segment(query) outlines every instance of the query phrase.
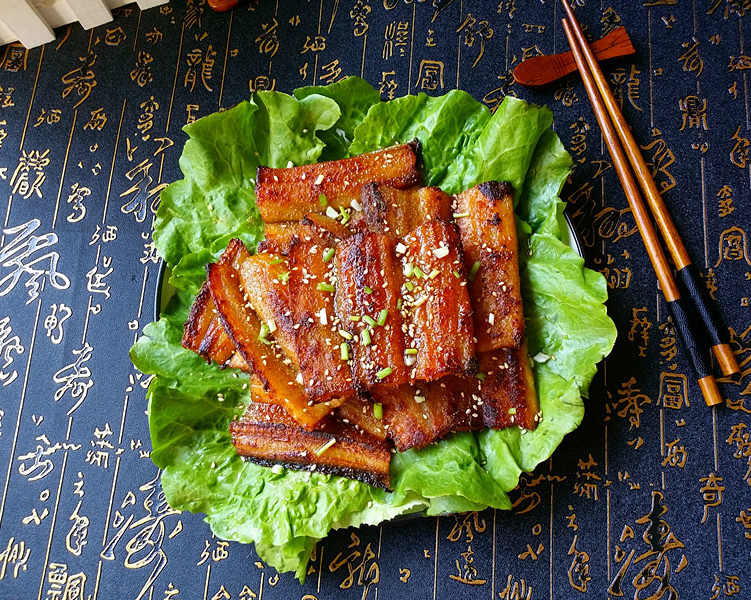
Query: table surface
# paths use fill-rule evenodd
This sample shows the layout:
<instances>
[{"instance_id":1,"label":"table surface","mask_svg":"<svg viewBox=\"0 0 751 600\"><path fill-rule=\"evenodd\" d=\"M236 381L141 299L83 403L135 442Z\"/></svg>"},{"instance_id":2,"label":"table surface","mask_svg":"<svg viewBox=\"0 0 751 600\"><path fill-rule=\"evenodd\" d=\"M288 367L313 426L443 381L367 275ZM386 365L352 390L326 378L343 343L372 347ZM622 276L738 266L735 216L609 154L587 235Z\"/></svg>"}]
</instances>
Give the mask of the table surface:
<instances>
[{"instance_id":1,"label":"table surface","mask_svg":"<svg viewBox=\"0 0 751 600\"><path fill-rule=\"evenodd\" d=\"M652 599L751 597L751 257L748 237L751 220L751 116L749 108L747 0L646 0L610 3L573 1L594 39L623 24L633 38L637 55L608 63L606 72L691 253L731 329L733 347L744 370L740 382L720 381L728 405L706 408L667 318L666 309L580 81L572 77L544 90L529 91L514 83L511 71L522 58L567 50L557 1L401 0L263 2L215 15L202 0L188 0L141 13L135 6L116 10L114 22L87 32L76 25L57 31L57 41L29 52L15 44L0 49L0 214L0 588L1 598L222 598L464 598L513 599L594 597ZM150 460L145 396L148 379L132 367L127 351L152 317L158 261L150 234L161 188L180 177L178 162L186 123L247 98L252 91L333 82L347 75L361 75L382 91L384 99L419 92L438 94L459 87L494 109L506 94L549 105L555 113L555 128L577 165L562 195L585 248L589 266L605 275L620 339L593 383L584 422L536 472L523 476L511 510L412 520L336 532L319 544L305 585L259 562L252 547L215 539L199 515L166 511L159 487L159 472Z\"/></svg>"}]
</instances>

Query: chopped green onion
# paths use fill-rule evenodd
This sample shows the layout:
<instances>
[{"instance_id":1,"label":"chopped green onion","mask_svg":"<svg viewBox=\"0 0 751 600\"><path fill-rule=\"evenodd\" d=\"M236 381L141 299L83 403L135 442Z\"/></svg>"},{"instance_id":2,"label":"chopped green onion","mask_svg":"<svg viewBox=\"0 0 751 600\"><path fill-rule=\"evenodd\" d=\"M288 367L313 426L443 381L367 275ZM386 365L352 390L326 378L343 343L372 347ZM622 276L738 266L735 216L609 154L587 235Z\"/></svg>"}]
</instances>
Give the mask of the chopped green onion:
<instances>
[{"instance_id":1,"label":"chopped green onion","mask_svg":"<svg viewBox=\"0 0 751 600\"><path fill-rule=\"evenodd\" d=\"M378 324L377 323L373 318L368 315L363 315L362 319L366 322L369 326L374 327Z\"/></svg>"},{"instance_id":2,"label":"chopped green onion","mask_svg":"<svg viewBox=\"0 0 751 600\"><path fill-rule=\"evenodd\" d=\"M413 266L411 263L407 263L404 265L403 272L405 276L405 277L409 277L412 275L413 271Z\"/></svg>"},{"instance_id":3,"label":"chopped green onion","mask_svg":"<svg viewBox=\"0 0 751 600\"><path fill-rule=\"evenodd\" d=\"M333 248L328 248L324 251L323 256L324 263L329 261L334 257L335 253L335 249Z\"/></svg>"},{"instance_id":4,"label":"chopped green onion","mask_svg":"<svg viewBox=\"0 0 751 600\"><path fill-rule=\"evenodd\" d=\"M477 372L476 374L476 378L482 381L484 381L485 380L487 376L486 373L482 372Z\"/></svg>"},{"instance_id":5,"label":"chopped green onion","mask_svg":"<svg viewBox=\"0 0 751 600\"><path fill-rule=\"evenodd\" d=\"M429 275L428 276L429 279L434 279L440 273L437 269L433 269Z\"/></svg>"},{"instance_id":6,"label":"chopped green onion","mask_svg":"<svg viewBox=\"0 0 751 600\"><path fill-rule=\"evenodd\" d=\"M321 193L320 195L319 193L319 202L320 206L327 206L328 203L327 198L325 194Z\"/></svg>"},{"instance_id":7,"label":"chopped green onion","mask_svg":"<svg viewBox=\"0 0 751 600\"><path fill-rule=\"evenodd\" d=\"M277 327L274 320L269 320L267 323L268 326L269 332L274 333L272 332L276 331Z\"/></svg>"},{"instance_id":8,"label":"chopped green onion","mask_svg":"<svg viewBox=\"0 0 751 600\"><path fill-rule=\"evenodd\" d=\"M335 292L335 286L329 283L322 282L317 284L317 290L321 291L330 292Z\"/></svg>"},{"instance_id":9,"label":"chopped green onion","mask_svg":"<svg viewBox=\"0 0 751 600\"><path fill-rule=\"evenodd\" d=\"M353 338L352 334L351 334L345 330L339 330L338 332L340 336L341 336L347 340L352 340Z\"/></svg>"},{"instance_id":10,"label":"chopped green onion","mask_svg":"<svg viewBox=\"0 0 751 600\"><path fill-rule=\"evenodd\" d=\"M458 279L460 279L460 275L458 271L457 270L453 270L453 275Z\"/></svg>"},{"instance_id":11,"label":"chopped green onion","mask_svg":"<svg viewBox=\"0 0 751 600\"><path fill-rule=\"evenodd\" d=\"M474 280L479 270L481 265L480 261L476 261L473 265L467 277L468 281L471 282Z\"/></svg>"},{"instance_id":12,"label":"chopped green onion","mask_svg":"<svg viewBox=\"0 0 751 600\"><path fill-rule=\"evenodd\" d=\"M374 403L373 408L373 416L377 419L382 419L383 417L383 408L381 403Z\"/></svg>"},{"instance_id":13,"label":"chopped green onion","mask_svg":"<svg viewBox=\"0 0 751 600\"><path fill-rule=\"evenodd\" d=\"M364 289L365 293L370 294L374 293L373 292L373 291L370 287L366 286Z\"/></svg>"},{"instance_id":14,"label":"chopped green onion","mask_svg":"<svg viewBox=\"0 0 751 600\"><path fill-rule=\"evenodd\" d=\"M325 215L332 219L337 219L339 216L339 214L333 207L329 206L326 208Z\"/></svg>"},{"instance_id":15,"label":"chopped green onion","mask_svg":"<svg viewBox=\"0 0 751 600\"><path fill-rule=\"evenodd\" d=\"M285 272L278 275L278 278L281 282L286 284L288 282L290 274L289 272Z\"/></svg>"},{"instance_id":16,"label":"chopped green onion","mask_svg":"<svg viewBox=\"0 0 751 600\"><path fill-rule=\"evenodd\" d=\"M462 212L464 213L455 213L452 215L454 219L455 218L459 218L468 217L470 213L466 212Z\"/></svg>"},{"instance_id":17,"label":"chopped green onion","mask_svg":"<svg viewBox=\"0 0 751 600\"><path fill-rule=\"evenodd\" d=\"M336 439L337 438L333 437L328 440L328 441L315 451L315 454L318 456L322 455L323 453L336 443Z\"/></svg>"},{"instance_id":18,"label":"chopped green onion","mask_svg":"<svg viewBox=\"0 0 751 600\"><path fill-rule=\"evenodd\" d=\"M349 345L348 347L347 343L344 342L340 344L340 357L342 361L348 361L350 358Z\"/></svg>"},{"instance_id":19,"label":"chopped green onion","mask_svg":"<svg viewBox=\"0 0 751 600\"><path fill-rule=\"evenodd\" d=\"M362 319L361 318L360 316L352 315L348 318L353 322L358 322Z\"/></svg>"},{"instance_id":20,"label":"chopped green onion","mask_svg":"<svg viewBox=\"0 0 751 600\"><path fill-rule=\"evenodd\" d=\"M366 329L365 329L361 331L361 344L364 346L369 346L372 342L370 332Z\"/></svg>"},{"instance_id":21,"label":"chopped green onion","mask_svg":"<svg viewBox=\"0 0 751 600\"><path fill-rule=\"evenodd\" d=\"M401 298L400 297L397 301L397 309L400 310L402 309L403 302Z\"/></svg>"},{"instance_id":22,"label":"chopped green onion","mask_svg":"<svg viewBox=\"0 0 751 600\"><path fill-rule=\"evenodd\" d=\"M342 224L346 224L350 219L350 213L342 207L340 207L340 211L341 221Z\"/></svg>"},{"instance_id":23,"label":"chopped green onion","mask_svg":"<svg viewBox=\"0 0 751 600\"><path fill-rule=\"evenodd\" d=\"M277 265L282 263L286 259L282 258L280 258L270 261L270 265Z\"/></svg>"},{"instance_id":24,"label":"chopped green onion","mask_svg":"<svg viewBox=\"0 0 751 600\"><path fill-rule=\"evenodd\" d=\"M412 274L419 278L421 277L425 277L425 273L418 267L414 267L412 270Z\"/></svg>"},{"instance_id":25,"label":"chopped green onion","mask_svg":"<svg viewBox=\"0 0 751 600\"><path fill-rule=\"evenodd\" d=\"M408 281L407 280L404 284L404 287L410 292L414 290L414 284Z\"/></svg>"},{"instance_id":26,"label":"chopped green onion","mask_svg":"<svg viewBox=\"0 0 751 600\"><path fill-rule=\"evenodd\" d=\"M512 407L508 409L507 413L510 415L515 415L517 412L516 408Z\"/></svg>"},{"instance_id":27,"label":"chopped green onion","mask_svg":"<svg viewBox=\"0 0 751 600\"><path fill-rule=\"evenodd\" d=\"M271 341L267 339L267 336L270 332L269 326L265 323L262 323L258 337L258 340L267 345L271 345Z\"/></svg>"},{"instance_id":28,"label":"chopped green onion","mask_svg":"<svg viewBox=\"0 0 751 600\"><path fill-rule=\"evenodd\" d=\"M448 247L446 246L442 246L438 248L433 250L433 254L438 258L442 258L446 257L449 253L450 251Z\"/></svg>"},{"instance_id":29,"label":"chopped green onion","mask_svg":"<svg viewBox=\"0 0 751 600\"><path fill-rule=\"evenodd\" d=\"M428 299L427 296L421 296L420 298L416 300L413 304L414 307L418 307L425 303L427 300Z\"/></svg>"},{"instance_id":30,"label":"chopped green onion","mask_svg":"<svg viewBox=\"0 0 751 600\"><path fill-rule=\"evenodd\" d=\"M388 316L388 310L386 309L382 309L384 310L381 310L377 321L378 325L379 325L383 326L385 323Z\"/></svg>"},{"instance_id":31,"label":"chopped green onion","mask_svg":"<svg viewBox=\"0 0 751 600\"><path fill-rule=\"evenodd\" d=\"M387 377L393 373L393 369L390 367L386 367L376 373L376 377L379 379L383 379Z\"/></svg>"},{"instance_id":32,"label":"chopped green onion","mask_svg":"<svg viewBox=\"0 0 751 600\"><path fill-rule=\"evenodd\" d=\"M417 355L418 353L418 349L414 348L409 348L405 351L407 355Z\"/></svg>"}]
</instances>

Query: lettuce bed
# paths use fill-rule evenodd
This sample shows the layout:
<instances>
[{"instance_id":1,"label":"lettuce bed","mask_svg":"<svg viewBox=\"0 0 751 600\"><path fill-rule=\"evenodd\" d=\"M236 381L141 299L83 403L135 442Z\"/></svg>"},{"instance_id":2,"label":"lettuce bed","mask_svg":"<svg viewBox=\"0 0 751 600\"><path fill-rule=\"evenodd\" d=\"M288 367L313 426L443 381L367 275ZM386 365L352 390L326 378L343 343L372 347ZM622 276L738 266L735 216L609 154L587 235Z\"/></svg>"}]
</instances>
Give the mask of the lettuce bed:
<instances>
[{"instance_id":1,"label":"lettuce bed","mask_svg":"<svg viewBox=\"0 0 751 600\"><path fill-rule=\"evenodd\" d=\"M617 332L603 305L607 295L603 277L583 267L583 261L560 240L560 217L564 206L557 196L571 168L571 160L553 131L551 111L507 97L494 114L466 93L457 90L440 97L410 96L383 103L375 89L359 78L349 78L330 86L301 88L293 96L265 91L225 112L213 114L184 127L189 136L179 163L185 177L163 191L153 237L160 253L172 270L171 282L179 291L159 321L148 325L130 355L139 370L155 375L148 392L153 462L162 469L162 486L172 508L204 513L213 532L221 538L255 543L258 556L280 571L293 571L302 580L313 545L333 528L377 523L404 513L423 512L430 515L495 507L510 508L507 492L516 486L519 475L547 459L563 438L582 421L584 396L599 362L611 349ZM280 473L240 460L231 445L228 424L250 400L244 375L220 370L180 346L183 320L205 276L204 265L217 257L232 237L239 237L252 249L264 234L255 204L254 181L257 165L280 167L346 157L416 138L422 142L425 182L455 194L484 180L510 180L516 192L523 286L530 354L552 358L534 367L544 421L533 433L516 428L454 435L424 449L396 454L392 463L392 494L340 477L286 470Z\"/></svg>"}]
</instances>

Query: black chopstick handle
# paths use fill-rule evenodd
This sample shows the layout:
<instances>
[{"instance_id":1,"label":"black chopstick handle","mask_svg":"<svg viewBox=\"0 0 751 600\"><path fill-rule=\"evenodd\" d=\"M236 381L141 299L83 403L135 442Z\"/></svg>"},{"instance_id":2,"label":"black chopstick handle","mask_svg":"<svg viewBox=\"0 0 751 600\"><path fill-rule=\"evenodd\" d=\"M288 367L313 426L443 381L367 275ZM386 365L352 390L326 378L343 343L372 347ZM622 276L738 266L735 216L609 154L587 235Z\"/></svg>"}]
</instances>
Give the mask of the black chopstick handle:
<instances>
[{"instance_id":1,"label":"black chopstick handle","mask_svg":"<svg viewBox=\"0 0 751 600\"><path fill-rule=\"evenodd\" d=\"M722 319L715 305L709 301L705 288L701 282L699 271L694 264L690 263L676 272L675 278L681 289L681 293L689 299L693 309L702 322L712 346L729 343L729 333L727 328L722 325Z\"/></svg>"},{"instance_id":2,"label":"black chopstick handle","mask_svg":"<svg viewBox=\"0 0 751 600\"><path fill-rule=\"evenodd\" d=\"M696 379L701 379L712 374L707 345L702 335L694 330L697 328L691 326L691 321L695 319L692 309L683 297L666 302L676 331L694 372Z\"/></svg>"}]
</instances>

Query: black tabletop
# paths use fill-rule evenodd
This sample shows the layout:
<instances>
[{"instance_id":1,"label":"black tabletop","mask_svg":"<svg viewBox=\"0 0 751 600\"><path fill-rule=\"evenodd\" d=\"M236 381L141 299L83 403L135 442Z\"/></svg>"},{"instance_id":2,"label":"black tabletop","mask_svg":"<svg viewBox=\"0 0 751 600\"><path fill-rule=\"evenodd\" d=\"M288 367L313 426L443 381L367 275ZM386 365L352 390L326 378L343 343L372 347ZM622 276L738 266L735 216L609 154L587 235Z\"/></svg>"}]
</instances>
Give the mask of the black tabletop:
<instances>
[{"instance_id":1,"label":"black tabletop","mask_svg":"<svg viewBox=\"0 0 751 600\"><path fill-rule=\"evenodd\" d=\"M731 330L731 344L743 369L741 381L719 379L726 405L706 408L667 316L666 307L580 81L574 76L541 90L524 89L513 80L512 69L525 57L567 51L558 2L453 0L261 1L218 15L202 0L188 0L141 12L133 5L115 10L114 22L86 32L78 24L56 30L57 41L30 51L15 43L0 49L0 214L0 598L64 599L463 598L518 600L585 597L652 599L751 597L751 258L747 228L751 222L751 119L749 108L748 2L739 0L657 0L609 3L573 1L592 40L624 25L637 49L636 55L607 63L604 69L692 256ZM349 75L363 76L387 99L420 92L437 95L459 87L494 110L507 94L551 107L555 129L576 163L562 196L584 248L588 265L605 276L619 339L591 387L583 425L566 438L550 460L522 478L510 510L404 520L335 532L317 545L305 584L260 562L251 546L216 539L200 516L170 509L160 491L160 471L151 463L145 399L149 378L132 367L127 351L153 316L159 261L150 235L161 189L178 178L184 124L248 98L253 91L331 83Z\"/></svg>"}]
</instances>

